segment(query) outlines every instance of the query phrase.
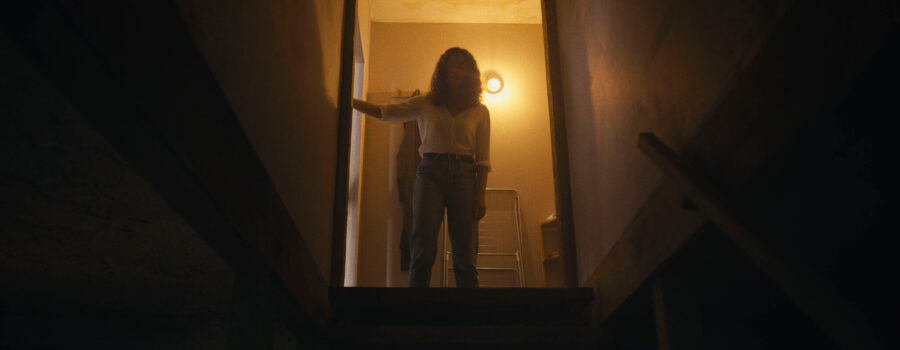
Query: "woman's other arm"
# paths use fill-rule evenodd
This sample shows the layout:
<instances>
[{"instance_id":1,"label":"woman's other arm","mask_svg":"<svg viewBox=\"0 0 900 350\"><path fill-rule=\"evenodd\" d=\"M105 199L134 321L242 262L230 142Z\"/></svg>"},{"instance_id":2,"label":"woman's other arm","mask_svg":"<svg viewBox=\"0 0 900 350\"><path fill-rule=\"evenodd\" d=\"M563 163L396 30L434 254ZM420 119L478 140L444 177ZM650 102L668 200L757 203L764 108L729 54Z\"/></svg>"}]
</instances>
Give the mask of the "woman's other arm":
<instances>
[{"instance_id":1,"label":"woman's other arm","mask_svg":"<svg viewBox=\"0 0 900 350\"><path fill-rule=\"evenodd\" d=\"M352 106L355 109L363 113L374 117L380 119L382 118L382 114L381 110L378 105L374 104L361 100L357 99L353 99Z\"/></svg>"},{"instance_id":2,"label":"woman's other arm","mask_svg":"<svg viewBox=\"0 0 900 350\"><path fill-rule=\"evenodd\" d=\"M489 171L487 167L481 166L476 166L476 187L475 210L475 216L476 220L479 220L485 216L486 210L486 204L485 199L487 179L487 175Z\"/></svg>"},{"instance_id":3,"label":"woman's other arm","mask_svg":"<svg viewBox=\"0 0 900 350\"><path fill-rule=\"evenodd\" d=\"M476 134L476 193L475 214L476 220L480 220L485 214L486 210L485 199L487 180L487 175L491 168L490 159L490 116L489 112L485 107L485 112L484 117L477 127Z\"/></svg>"}]
</instances>

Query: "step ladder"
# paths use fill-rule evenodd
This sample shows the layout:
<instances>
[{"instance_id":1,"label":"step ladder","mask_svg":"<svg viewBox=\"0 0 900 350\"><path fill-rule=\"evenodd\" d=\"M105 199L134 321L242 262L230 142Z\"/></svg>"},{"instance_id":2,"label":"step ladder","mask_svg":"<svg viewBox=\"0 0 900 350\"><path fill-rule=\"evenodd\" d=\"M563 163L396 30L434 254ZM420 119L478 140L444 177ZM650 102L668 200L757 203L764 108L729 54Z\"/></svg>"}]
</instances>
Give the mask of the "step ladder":
<instances>
[{"instance_id":1,"label":"step ladder","mask_svg":"<svg viewBox=\"0 0 900 350\"><path fill-rule=\"evenodd\" d=\"M478 240L479 244L476 264L479 280L479 286L483 288L500 288L525 287L523 263L522 224L517 191L512 189L487 189L485 194L486 214L479 224ZM446 217L442 229L444 257L443 261L442 286L451 288L455 286L452 263L452 253L448 235L443 233L447 232L447 222Z\"/></svg>"}]
</instances>

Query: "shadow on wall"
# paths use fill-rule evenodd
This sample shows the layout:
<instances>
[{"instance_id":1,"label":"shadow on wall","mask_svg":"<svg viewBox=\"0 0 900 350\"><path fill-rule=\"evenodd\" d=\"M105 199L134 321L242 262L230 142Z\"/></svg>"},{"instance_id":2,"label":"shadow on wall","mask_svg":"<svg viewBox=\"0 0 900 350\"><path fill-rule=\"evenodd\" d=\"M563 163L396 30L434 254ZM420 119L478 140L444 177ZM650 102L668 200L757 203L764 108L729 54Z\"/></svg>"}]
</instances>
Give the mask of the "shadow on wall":
<instances>
[{"instance_id":1,"label":"shadow on wall","mask_svg":"<svg viewBox=\"0 0 900 350\"><path fill-rule=\"evenodd\" d=\"M341 19L343 8L339 1L286 1L270 2L179 0L178 6L187 25L238 118L303 239L307 244L323 276L329 276L337 123L337 91L339 75Z\"/></svg>"}]
</instances>

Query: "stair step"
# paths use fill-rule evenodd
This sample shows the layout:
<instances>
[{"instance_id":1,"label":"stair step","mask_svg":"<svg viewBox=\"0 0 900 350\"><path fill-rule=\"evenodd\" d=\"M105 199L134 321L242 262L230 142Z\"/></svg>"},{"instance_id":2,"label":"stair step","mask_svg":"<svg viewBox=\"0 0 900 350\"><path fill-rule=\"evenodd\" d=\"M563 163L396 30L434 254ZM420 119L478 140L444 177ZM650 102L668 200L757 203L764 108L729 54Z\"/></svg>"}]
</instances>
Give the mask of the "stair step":
<instances>
[{"instance_id":1,"label":"stair step","mask_svg":"<svg viewBox=\"0 0 900 350\"><path fill-rule=\"evenodd\" d=\"M401 345L407 348L412 345L428 345L430 350L435 345L444 345L454 349L464 345L468 349L481 347L495 349L504 345L515 345L517 349L527 348L531 346L566 345L570 348L589 348L596 349L598 345L611 342L607 329L584 326L422 326L346 326L333 329L340 344L349 345Z\"/></svg>"},{"instance_id":2,"label":"stair step","mask_svg":"<svg viewBox=\"0 0 900 350\"><path fill-rule=\"evenodd\" d=\"M335 318L340 323L354 325L388 325L433 326L451 325L468 326L500 326L521 325L568 326L584 324L583 311L593 299L593 291L589 288L482 288L478 289L456 288L384 288L353 287L349 288L335 288L329 291Z\"/></svg>"}]
</instances>

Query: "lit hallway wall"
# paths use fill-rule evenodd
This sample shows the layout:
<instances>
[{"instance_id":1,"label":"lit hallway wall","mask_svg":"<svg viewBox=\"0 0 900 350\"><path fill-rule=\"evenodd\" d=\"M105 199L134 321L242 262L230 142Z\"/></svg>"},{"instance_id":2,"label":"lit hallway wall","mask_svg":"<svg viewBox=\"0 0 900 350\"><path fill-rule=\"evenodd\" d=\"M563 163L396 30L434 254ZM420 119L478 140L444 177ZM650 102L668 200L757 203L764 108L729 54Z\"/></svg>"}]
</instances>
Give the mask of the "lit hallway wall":
<instances>
[{"instance_id":1,"label":"lit hallway wall","mask_svg":"<svg viewBox=\"0 0 900 350\"><path fill-rule=\"evenodd\" d=\"M318 0L312 1L228 1L178 0L178 4L187 25L231 105L303 238L310 249L323 276L329 277L337 129L337 100L343 3L339 1Z\"/></svg>"},{"instance_id":2,"label":"lit hallway wall","mask_svg":"<svg viewBox=\"0 0 900 350\"><path fill-rule=\"evenodd\" d=\"M644 131L654 132L677 152L689 141L737 76L753 59L759 47L766 41L778 19L792 1L728 2L701 0L688 2L653 0L631 2L577 0L557 2L560 55L567 127L579 281L584 283L629 224L645 200L661 179L661 175L636 147L637 135Z\"/></svg>"},{"instance_id":3,"label":"lit hallway wall","mask_svg":"<svg viewBox=\"0 0 900 350\"><path fill-rule=\"evenodd\" d=\"M538 24L467 24L373 23L368 89L370 98L389 96L391 89L413 90L417 89L428 90L432 73L438 58L449 47L458 46L471 50L483 72L494 69L504 77L507 87L498 95L485 94L483 101L491 113L491 153L493 169L489 176L488 188L515 188L519 193L524 225L527 286L543 286L540 258L540 223L555 211L548 105L542 27ZM390 206L399 205L397 199L388 192L387 158L393 157L387 140L391 137L390 125L369 119L366 124L365 147L363 165L363 197L360 228L360 264L359 277L361 285L385 285L387 279L405 281L406 276L389 273L385 267L399 258L385 256L387 242L385 236L386 229L400 229L400 224L392 225L386 220L396 220L396 216L387 217Z\"/></svg>"}]
</instances>

